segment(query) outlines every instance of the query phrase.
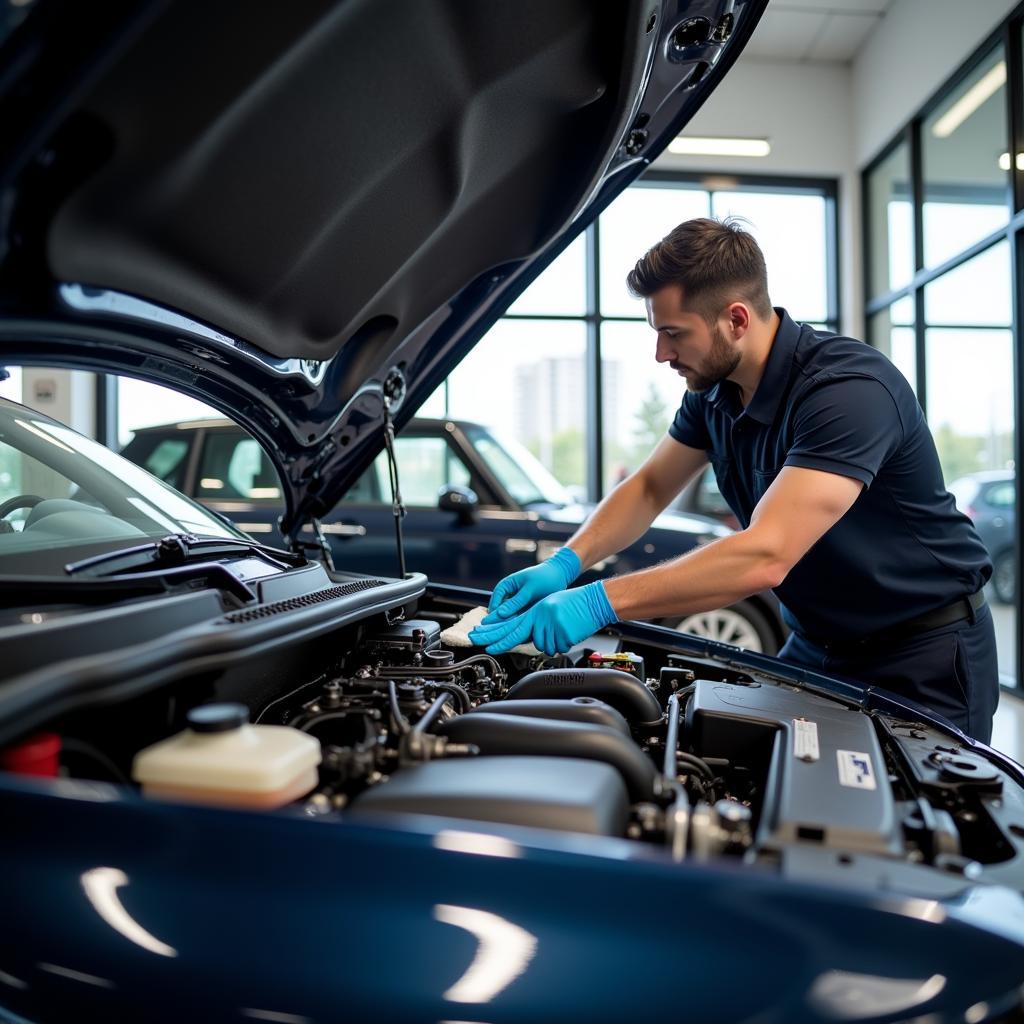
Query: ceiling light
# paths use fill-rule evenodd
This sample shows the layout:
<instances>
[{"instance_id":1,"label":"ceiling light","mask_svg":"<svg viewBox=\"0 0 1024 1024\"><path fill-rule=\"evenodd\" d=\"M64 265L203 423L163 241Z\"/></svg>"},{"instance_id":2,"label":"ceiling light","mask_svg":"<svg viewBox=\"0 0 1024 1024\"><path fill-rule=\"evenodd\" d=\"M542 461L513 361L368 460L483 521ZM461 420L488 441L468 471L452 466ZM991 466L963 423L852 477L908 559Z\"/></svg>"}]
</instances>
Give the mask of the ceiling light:
<instances>
[{"instance_id":1,"label":"ceiling light","mask_svg":"<svg viewBox=\"0 0 1024 1024\"><path fill-rule=\"evenodd\" d=\"M935 138L946 139L1006 82L1006 62L1000 61L948 108L948 110L932 125L932 132Z\"/></svg>"},{"instance_id":2,"label":"ceiling light","mask_svg":"<svg viewBox=\"0 0 1024 1024\"><path fill-rule=\"evenodd\" d=\"M769 155L771 151L769 140L764 138L710 137L679 136L672 141L668 148L671 153L681 155L719 156L764 157Z\"/></svg>"},{"instance_id":3,"label":"ceiling light","mask_svg":"<svg viewBox=\"0 0 1024 1024\"><path fill-rule=\"evenodd\" d=\"M1010 155L1007 151L999 155L998 165L1001 170L1006 171L1010 171ZM1018 152L1015 159L1016 169L1020 171L1024 171L1024 152Z\"/></svg>"}]
</instances>

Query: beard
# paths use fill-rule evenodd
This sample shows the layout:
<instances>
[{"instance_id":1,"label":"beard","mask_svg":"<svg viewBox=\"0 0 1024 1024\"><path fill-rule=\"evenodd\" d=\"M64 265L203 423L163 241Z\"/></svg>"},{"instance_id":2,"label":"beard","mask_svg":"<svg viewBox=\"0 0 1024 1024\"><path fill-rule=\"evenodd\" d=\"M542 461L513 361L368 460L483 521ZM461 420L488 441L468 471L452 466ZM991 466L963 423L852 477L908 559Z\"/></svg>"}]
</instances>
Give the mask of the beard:
<instances>
[{"instance_id":1,"label":"beard","mask_svg":"<svg viewBox=\"0 0 1024 1024\"><path fill-rule=\"evenodd\" d=\"M734 372L740 361L740 353L731 345L715 322L711 330L711 348L699 368L693 368L687 379L687 389L696 392L704 392L715 386ZM679 370L679 365L672 363L673 368Z\"/></svg>"}]
</instances>

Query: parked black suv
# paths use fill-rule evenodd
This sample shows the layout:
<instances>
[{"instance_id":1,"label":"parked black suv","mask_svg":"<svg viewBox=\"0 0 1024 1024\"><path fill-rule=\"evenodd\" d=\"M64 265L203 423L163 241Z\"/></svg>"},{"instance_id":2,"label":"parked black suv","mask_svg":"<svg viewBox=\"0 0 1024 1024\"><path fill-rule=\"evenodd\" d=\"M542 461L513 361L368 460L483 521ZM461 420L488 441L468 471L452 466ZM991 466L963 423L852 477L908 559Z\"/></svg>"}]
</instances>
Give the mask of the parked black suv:
<instances>
[{"instance_id":1,"label":"parked black suv","mask_svg":"<svg viewBox=\"0 0 1024 1024\"><path fill-rule=\"evenodd\" d=\"M467 421L413 418L396 441L402 496L409 510L403 525L408 567L438 581L490 589L506 574L546 558L574 532L592 508L576 501L527 449L492 429ZM244 531L276 545L284 543L277 525L284 508L278 475L256 441L228 420L197 420L140 429L122 452L127 458L231 520ZM396 572L394 526L385 453L380 454L320 525L338 564L359 572ZM673 628L763 653L777 653L786 632L773 594L764 592L725 608L664 621ZM682 554L729 531L707 516L666 512L639 541L583 576L583 582L649 565Z\"/></svg>"}]
</instances>

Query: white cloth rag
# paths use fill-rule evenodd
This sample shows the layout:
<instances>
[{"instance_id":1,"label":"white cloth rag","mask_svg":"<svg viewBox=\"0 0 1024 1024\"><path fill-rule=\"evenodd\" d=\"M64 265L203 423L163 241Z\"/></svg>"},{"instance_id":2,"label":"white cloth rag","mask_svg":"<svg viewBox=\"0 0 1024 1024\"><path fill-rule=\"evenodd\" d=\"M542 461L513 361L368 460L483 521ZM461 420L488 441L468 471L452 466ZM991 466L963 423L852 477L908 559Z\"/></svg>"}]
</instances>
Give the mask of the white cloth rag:
<instances>
[{"instance_id":1,"label":"white cloth rag","mask_svg":"<svg viewBox=\"0 0 1024 1024\"><path fill-rule=\"evenodd\" d=\"M464 614L458 622L442 631L440 638L443 644L453 647L470 647L474 646L468 635L481 621L487 615L487 607L479 606ZM517 645L509 652L534 656L542 653L531 643Z\"/></svg>"}]
</instances>

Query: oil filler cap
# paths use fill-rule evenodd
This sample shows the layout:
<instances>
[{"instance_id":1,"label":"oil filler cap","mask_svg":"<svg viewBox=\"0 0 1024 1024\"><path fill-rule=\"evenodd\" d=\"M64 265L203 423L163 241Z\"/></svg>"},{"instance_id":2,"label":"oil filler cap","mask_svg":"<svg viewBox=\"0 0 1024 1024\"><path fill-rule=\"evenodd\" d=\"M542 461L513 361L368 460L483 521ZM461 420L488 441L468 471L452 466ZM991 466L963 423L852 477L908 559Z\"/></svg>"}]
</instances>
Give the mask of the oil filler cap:
<instances>
[{"instance_id":1,"label":"oil filler cap","mask_svg":"<svg viewBox=\"0 0 1024 1024\"><path fill-rule=\"evenodd\" d=\"M227 732L241 727L249 722L249 709L245 704L228 702L201 705L190 710L186 717L189 728L198 733L212 733Z\"/></svg>"}]
</instances>

